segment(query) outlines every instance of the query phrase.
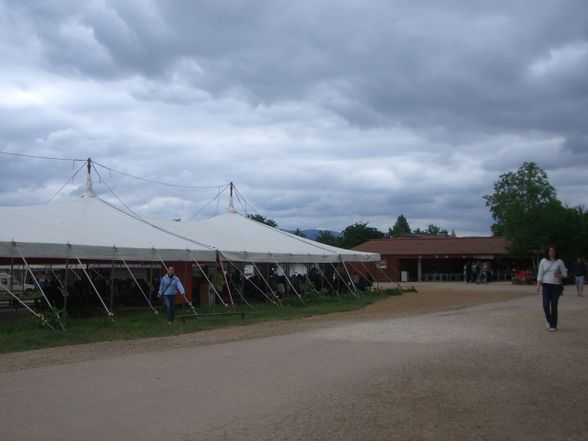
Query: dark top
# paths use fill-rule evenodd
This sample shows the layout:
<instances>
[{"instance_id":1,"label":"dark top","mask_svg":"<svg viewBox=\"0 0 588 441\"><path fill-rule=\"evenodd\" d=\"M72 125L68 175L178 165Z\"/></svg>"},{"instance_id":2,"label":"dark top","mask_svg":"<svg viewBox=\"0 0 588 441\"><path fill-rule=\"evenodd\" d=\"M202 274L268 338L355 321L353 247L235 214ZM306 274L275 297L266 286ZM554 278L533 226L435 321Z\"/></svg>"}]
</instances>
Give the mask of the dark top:
<instances>
[{"instance_id":1,"label":"dark top","mask_svg":"<svg viewBox=\"0 0 588 441\"><path fill-rule=\"evenodd\" d=\"M579 262L581 263L576 262L574 265L573 270L574 275L577 276L586 276L586 266L584 262Z\"/></svg>"}]
</instances>

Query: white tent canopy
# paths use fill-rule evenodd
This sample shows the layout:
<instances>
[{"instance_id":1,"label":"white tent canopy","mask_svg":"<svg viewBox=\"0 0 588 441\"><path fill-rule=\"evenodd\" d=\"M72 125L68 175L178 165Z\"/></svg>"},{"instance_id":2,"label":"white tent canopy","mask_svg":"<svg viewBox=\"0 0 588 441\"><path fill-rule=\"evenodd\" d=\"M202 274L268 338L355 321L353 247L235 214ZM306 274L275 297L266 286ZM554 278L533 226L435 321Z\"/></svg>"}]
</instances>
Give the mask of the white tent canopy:
<instances>
[{"instance_id":1,"label":"white tent canopy","mask_svg":"<svg viewBox=\"0 0 588 441\"><path fill-rule=\"evenodd\" d=\"M380 261L379 255L374 253L359 252L333 247L300 237L252 220L234 212L229 212L205 220L182 222L153 221L158 225L167 230L171 230L199 242L206 243L217 249L226 260L244 262L316 263L357 262Z\"/></svg>"},{"instance_id":2,"label":"white tent canopy","mask_svg":"<svg viewBox=\"0 0 588 441\"><path fill-rule=\"evenodd\" d=\"M206 262L216 261L217 252L226 260L242 262L321 263L378 261L381 257L377 254L347 250L326 245L297 236L249 219L235 212L230 201L227 213L204 220L188 222L178 222L150 219L117 207L95 196L88 174L85 191L81 198L44 206L0 207L0 258L18 257L14 246L28 258L40 258L63 259L70 257L92 260L108 260L120 258L131 261L154 261L160 258L166 261L190 261L194 259Z\"/></svg>"},{"instance_id":3,"label":"white tent canopy","mask_svg":"<svg viewBox=\"0 0 588 441\"><path fill-rule=\"evenodd\" d=\"M184 261L193 259L186 249L189 249L196 259L204 261L216 261L216 251L210 247L202 246L157 229L124 210L120 210L95 197L85 197L42 206L0 207L0 257L20 257L13 247L14 243L26 258L50 258L63 259L77 256L81 259L108 260L121 258L133 261L149 261L158 260L158 254L165 261Z\"/></svg>"}]
</instances>

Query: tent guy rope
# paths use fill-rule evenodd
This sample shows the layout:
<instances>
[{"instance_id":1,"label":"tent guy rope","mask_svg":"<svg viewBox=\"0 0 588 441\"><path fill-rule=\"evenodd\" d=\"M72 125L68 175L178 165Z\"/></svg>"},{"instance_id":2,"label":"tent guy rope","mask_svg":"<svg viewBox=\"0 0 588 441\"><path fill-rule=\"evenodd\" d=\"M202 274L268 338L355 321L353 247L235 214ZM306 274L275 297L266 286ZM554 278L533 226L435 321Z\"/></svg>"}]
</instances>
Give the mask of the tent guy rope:
<instances>
[{"instance_id":1,"label":"tent guy rope","mask_svg":"<svg viewBox=\"0 0 588 441\"><path fill-rule=\"evenodd\" d=\"M203 275L208 284L212 289L216 296L225 307L229 307L228 306L224 301L216 288L209 278L208 276L194 255L191 250L187 249L188 254L189 254Z\"/></svg>"},{"instance_id":2,"label":"tent guy rope","mask_svg":"<svg viewBox=\"0 0 588 441\"><path fill-rule=\"evenodd\" d=\"M257 289L257 291L261 293L269 302L277 306L276 302L268 296L267 295L264 290L263 290L252 280L251 279L253 278L248 279L244 273L234 262L228 261L242 276L243 278L253 285L253 287Z\"/></svg>"},{"instance_id":3,"label":"tent guy rope","mask_svg":"<svg viewBox=\"0 0 588 441\"><path fill-rule=\"evenodd\" d=\"M40 292L47 304L50 310L55 316L61 328L65 331L65 328L61 319L58 312L54 308L34 274L30 266L25 258L23 254L14 241L13 246L17 251L21 257L28 271Z\"/></svg>"},{"instance_id":4,"label":"tent guy rope","mask_svg":"<svg viewBox=\"0 0 588 441\"><path fill-rule=\"evenodd\" d=\"M86 277L105 310L109 319L114 322L114 314L109 310L107 306L96 287L90 277L90 276L86 270L79 257L73 248L73 246L69 245L74 257L78 262L80 266L82 271Z\"/></svg>"},{"instance_id":5,"label":"tent guy rope","mask_svg":"<svg viewBox=\"0 0 588 441\"><path fill-rule=\"evenodd\" d=\"M55 330L55 329L48 321L44 315L36 312L32 309L17 296L9 289L3 285L1 284L0 283L0 288L1 288L5 291L12 297L20 304L33 314L35 317L39 319L44 326L47 326L53 330Z\"/></svg>"},{"instance_id":6,"label":"tent guy rope","mask_svg":"<svg viewBox=\"0 0 588 441\"><path fill-rule=\"evenodd\" d=\"M125 260L122 256L118 255L119 258L123 263L130 275L136 285L145 299L148 304L150 308L154 313L155 315L159 315L157 310L152 304L142 287L139 283ZM115 254L118 254L118 250L115 246L114 249Z\"/></svg>"}]
</instances>

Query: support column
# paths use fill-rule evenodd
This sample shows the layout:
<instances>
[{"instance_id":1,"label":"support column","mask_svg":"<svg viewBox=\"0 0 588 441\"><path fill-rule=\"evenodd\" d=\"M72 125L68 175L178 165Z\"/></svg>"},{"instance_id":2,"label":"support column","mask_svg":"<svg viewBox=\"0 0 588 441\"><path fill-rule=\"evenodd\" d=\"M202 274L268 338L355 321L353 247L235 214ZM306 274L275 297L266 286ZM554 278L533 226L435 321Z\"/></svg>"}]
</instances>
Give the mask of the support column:
<instances>
[{"instance_id":1,"label":"support column","mask_svg":"<svg viewBox=\"0 0 588 441\"><path fill-rule=\"evenodd\" d=\"M114 258L112 261L110 275L110 284L109 288L110 292L110 308L111 312L113 312L114 300L114 267L115 263Z\"/></svg>"},{"instance_id":2,"label":"support column","mask_svg":"<svg viewBox=\"0 0 588 441\"><path fill-rule=\"evenodd\" d=\"M418 259L418 282L421 282L422 280L422 256L419 256Z\"/></svg>"},{"instance_id":3,"label":"support column","mask_svg":"<svg viewBox=\"0 0 588 441\"><path fill-rule=\"evenodd\" d=\"M63 302L63 306L64 314L67 314L68 298L69 277L68 272L69 274L69 259L70 258L66 257L65 271L64 278L64 283Z\"/></svg>"}]
</instances>

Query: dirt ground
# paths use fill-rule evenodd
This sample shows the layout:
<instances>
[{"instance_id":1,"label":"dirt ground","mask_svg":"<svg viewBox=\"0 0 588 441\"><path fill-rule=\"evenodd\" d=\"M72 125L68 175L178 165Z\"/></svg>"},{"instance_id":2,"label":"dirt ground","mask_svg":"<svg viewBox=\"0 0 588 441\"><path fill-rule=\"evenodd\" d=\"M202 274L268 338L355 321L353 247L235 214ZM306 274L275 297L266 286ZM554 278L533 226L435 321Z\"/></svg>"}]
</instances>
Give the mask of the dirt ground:
<instances>
[{"instance_id":1,"label":"dirt ground","mask_svg":"<svg viewBox=\"0 0 588 441\"><path fill-rule=\"evenodd\" d=\"M533 287L523 287L506 284L483 285L465 284L417 283L403 286L416 288L417 292L389 298L355 311L316 316L295 320L275 321L167 337L159 337L127 341L123 340L45 349L0 355L0 372L59 364L71 363L121 355L214 344L275 335L279 335L331 326L344 320L376 320L462 308L478 304L497 302L521 296L533 294ZM391 284L379 284L381 288L396 286Z\"/></svg>"},{"instance_id":2,"label":"dirt ground","mask_svg":"<svg viewBox=\"0 0 588 441\"><path fill-rule=\"evenodd\" d=\"M83 345L0 356L1 422L0 438L13 441L38 440L219 440L486 440L579 441L588 439L588 378L585 373L588 357L588 301L568 289L560 304L560 329L555 333L546 332L539 299L533 288L504 285L417 284L418 292L384 300L359 311L287 321L266 323L165 338Z\"/></svg>"}]
</instances>

